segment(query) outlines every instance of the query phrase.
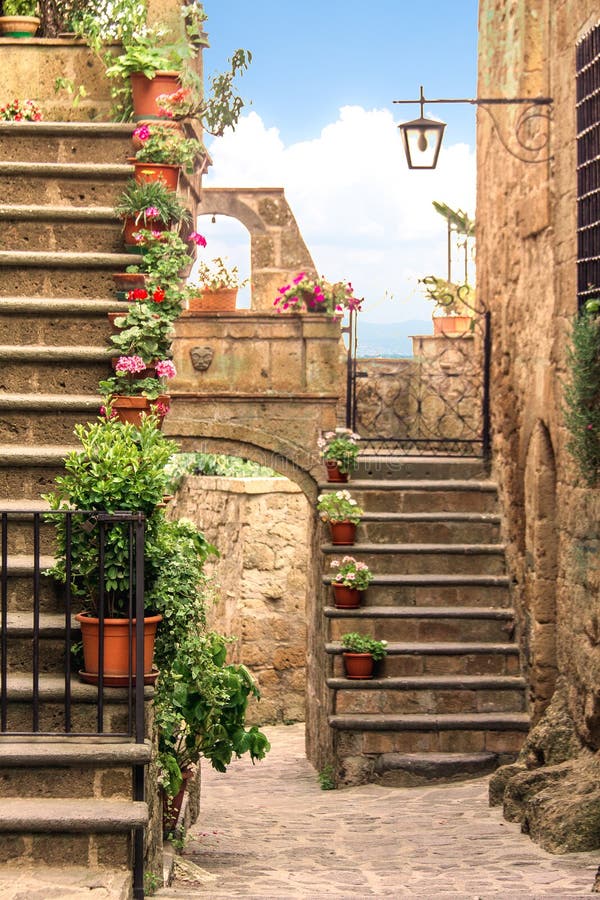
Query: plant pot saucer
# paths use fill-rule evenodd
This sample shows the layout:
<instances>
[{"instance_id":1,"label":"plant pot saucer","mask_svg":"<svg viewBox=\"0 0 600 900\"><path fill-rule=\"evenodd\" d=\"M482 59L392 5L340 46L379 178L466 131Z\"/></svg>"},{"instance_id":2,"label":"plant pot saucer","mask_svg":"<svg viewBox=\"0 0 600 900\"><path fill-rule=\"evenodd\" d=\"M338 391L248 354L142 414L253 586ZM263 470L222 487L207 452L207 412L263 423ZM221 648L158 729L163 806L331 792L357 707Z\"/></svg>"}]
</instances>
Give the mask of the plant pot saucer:
<instances>
[{"instance_id":1,"label":"plant pot saucer","mask_svg":"<svg viewBox=\"0 0 600 900\"><path fill-rule=\"evenodd\" d=\"M128 687L129 683L129 675L105 675L103 679L103 683L105 687ZM79 669L78 675L84 683L97 685L99 678L98 673L89 673ZM150 673L144 674L144 684L153 685L157 680L159 673L158 669L153 669ZM135 685L136 680L135 675L132 679L132 684Z\"/></svg>"},{"instance_id":2,"label":"plant pot saucer","mask_svg":"<svg viewBox=\"0 0 600 900\"><path fill-rule=\"evenodd\" d=\"M346 673L345 677L350 680L366 680L371 679L375 676L371 675L347 675Z\"/></svg>"}]
</instances>

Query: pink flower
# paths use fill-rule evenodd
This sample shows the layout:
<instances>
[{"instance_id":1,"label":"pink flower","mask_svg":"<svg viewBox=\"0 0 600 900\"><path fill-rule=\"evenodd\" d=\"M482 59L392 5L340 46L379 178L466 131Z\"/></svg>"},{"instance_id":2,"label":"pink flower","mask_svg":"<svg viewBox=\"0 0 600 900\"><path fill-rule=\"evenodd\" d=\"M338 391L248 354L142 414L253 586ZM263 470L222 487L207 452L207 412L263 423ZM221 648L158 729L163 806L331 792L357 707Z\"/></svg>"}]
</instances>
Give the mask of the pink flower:
<instances>
[{"instance_id":1,"label":"pink flower","mask_svg":"<svg viewBox=\"0 0 600 900\"><path fill-rule=\"evenodd\" d=\"M169 379L176 376L176 368L171 360L164 360L156 363L155 369L158 377L164 377Z\"/></svg>"},{"instance_id":2,"label":"pink flower","mask_svg":"<svg viewBox=\"0 0 600 900\"><path fill-rule=\"evenodd\" d=\"M145 216L148 218L155 218L159 217L159 211L156 207L152 206L150 206L146 208L145 212Z\"/></svg>"},{"instance_id":3,"label":"pink flower","mask_svg":"<svg viewBox=\"0 0 600 900\"><path fill-rule=\"evenodd\" d=\"M167 401L159 401L154 404L154 409L159 417L164 417L169 411L170 407L170 403Z\"/></svg>"},{"instance_id":4,"label":"pink flower","mask_svg":"<svg viewBox=\"0 0 600 900\"><path fill-rule=\"evenodd\" d=\"M300 283L303 279L305 277L305 273L303 272L301 273L300 273L293 279L293 283L296 285Z\"/></svg>"},{"instance_id":5,"label":"pink flower","mask_svg":"<svg viewBox=\"0 0 600 900\"><path fill-rule=\"evenodd\" d=\"M147 140L150 136L150 131L147 125L141 125L135 129L133 133L134 137L142 141Z\"/></svg>"},{"instance_id":6,"label":"pink flower","mask_svg":"<svg viewBox=\"0 0 600 900\"><path fill-rule=\"evenodd\" d=\"M115 371L121 373L138 373L143 371L146 369L146 365L144 361L141 357L135 355L130 357L124 356L120 357L117 362L115 367Z\"/></svg>"},{"instance_id":7,"label":"pink flower","mask_svg":"<svg viewBox=\"0 0 600 900\"><path fill-rule=\"evenodd\" d=\"M280 294L284 294L289 290L291 286L288 283L288 285L281 287L278 289Z\"/></svg>"},{"instance_id":8,"label":"pink flower","mask_svg":"<svg viewBox=\"0 0 600 900\"><path fill-rule=\"evenodd\" d=\"M195 231L192 231L189 236L189 239L194 242L197 246L206 247L207 242L204 236Z\"/></svg>"}]
</instances>

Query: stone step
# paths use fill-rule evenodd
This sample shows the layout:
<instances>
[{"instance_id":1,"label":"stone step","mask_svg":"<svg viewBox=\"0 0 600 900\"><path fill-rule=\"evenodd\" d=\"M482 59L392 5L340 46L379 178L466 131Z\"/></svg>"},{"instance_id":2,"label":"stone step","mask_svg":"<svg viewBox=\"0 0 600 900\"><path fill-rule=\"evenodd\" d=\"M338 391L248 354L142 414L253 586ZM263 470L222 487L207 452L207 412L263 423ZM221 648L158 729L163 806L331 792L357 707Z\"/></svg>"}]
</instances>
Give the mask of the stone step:
<instances>
[{"instance_id":1,"label":"stone step","mask_svg":"<svg viewBox=\"0 0 600 900\"><path fill-rule=\"evenodd\" d=\"M0 159L5 162L19 162L26 160L33 162L46 162L51 159L59 163L105 163L107 159L123 165L132 154L131 135L135 127L133 123L87 122L46 122L26 123L0 122Z\"/></svg>"},{"instance_id":2,"label":"stone step","mask_svg":"<svg viewBox=\"0 0 600 900\"><path fill-rule=\"evenodd\" d=\"M357 527L356 538L358 543L406 543L410 542L443 544L456 543L497 543L500 539L500 516L492 513L466 513L462 512L446 513L399 513L381 512L379 513L365 513Z\"/></svg>"},{"instance_id":3,"label":"stone step","mask_svg":"<svg viewBox=\"0 0 600 900\"><path fill-rule=\"evenodd\" d=\"M357 467L352 476L353 480L371 479L392 481L413 478L421 480L430 479L436 480L453 479L487 478L487 468L483 460L477 457L459 457L453 456L425 457L394 455L383 453L374 455L367 450L359 454Z\"/></svg>"},{"instance_id":4,"label":"stone step","mask_svg":"<svg viewBox=\"0 0 600 900\"><path fill-rule=\"evenodd\" d=\"M0 798L0 862L4 864L12 860L26 858L31 864L52 860L55 864L62 861L70 865L94 866L107 864L124 868L130 866L132 829L145 826L148 821L147 803L121 800L22 798Z\"/></svg>"},{"instance_id":5,"label":"stone step","mask_svg":"<svg viewBox=\"0 0 600 900\"><path fill-rule=\"evenodd\" d=\"M505 547L500 544L483 545L469 544L357 544L348 547L325 544L320 547L326 557L334 557L338 562L341 556L347 554L368 565L372 572L379 574L456 574L501 575L505 572ZM327 558L324 563L327 569Z\"/></svg>"},{"instance_id":6,"label":"stone step","mask_svg":"<svg viewBox=\"0 0 600 900\"><path fill-rule=\"evenodd\" d=\"M334 696L334 713L339 714L369 713L384 714L420 714L510 712L524 712L526 708L525 680L517 676L438 676L379 678L364 681L348 679L343 677L327 679L327 683Z\"/></svg>"},{"instance_id":7,"label":"stone step","mask_svg":"<svg viewBox=\"0 0 600 900\"><path fill-rule=\"evenodd\" d=\"M64 457L73 450L79 449L76 444L39 447L27 445L0 444L0 506L7 500L18 498L29 500L39 500L42 494L54 489L54 478L64 470Z\"/></svg>"},{"instance_id":8,"label":"stone step","mask_svg":"<svg viewBox=\"0 0 600 900\"><path fill-rule=\"evenodd\" d=\"M458 607L448 610L438 607L363 607L356 609L338 609L334 607L325 607L324 614L330 622L330 640L339 640L343 633L358 631L379 639L404 643L413 640L421 643L457 641L481 642L485 641L502 642L512 638L514 630L514 615L512 609Z\"/></svg>"},{"instance_id":9,"label":"stone step","mask_svg":"<svg viewBox=\"0 0 600 900\"><path fill-rule=\"evenodd\" d=\"M28 557L33 546L34 536L34 513L49 509L49 505L43 500L26 502L28 501L13 500L0 503L0 515L6 513L6 522L7 536L7 549L9 557L20 556L22 567L24 558ZM46 521L43 516L39 516L39 527L40 551L44 556L50 557L54 551L54 525Z\"/></svg>"},{"instance_id":10,"label":"stone step","mask_svg":"<svg viewBox=\"0 0 600 900\"><path fill-rule=\"evenodd\" d=\"M463 780L487 775L496 769L499 763L498 754L489 752L477 753L383 753L376 758L374 771L379 783L386 786L407 787Z\"/></svg>"},{"instance_id":11,"label":"stone step","mask_svg":"<svg viewBox=\"0 0 600 900\"><path fill-rule=\"evenodd\" d=\"M510 606L509 579L506 575L396 574L375 574L373 580L364 595L362 602L363 606L410 606L431 607L435 606L452 607L496 607L505 608ZM332 576L328 574L323 577L324 584L330 585Z\"/></svg>"},{"instance_id":12,"label":"stone step","mask_svg":"<svg viewBox=\"0 0 600 900\"><path fill-rule=\"evenodd\" d=\"M14 860L6 865L0 865L0 896L5 900L49 900L54 897L63 900L79 900L83 897L100 897L104 900L132 900L132 877L129 871L108 866L83 868L69 863L65 853L64 867L59 867L56 863L51 866L43 863L36 867L20 859L18 869Z\"/></svg>"},{"instance_id":13,"label":"stone step","mask_svg":"<svg viewBox=\"0 0 600 900\"><path fill-rule=\"evenodd\" d=\"M420 642L388 642L386 657L379 661L376 667L376 673L379 677L402 676L441 675L519 675L519 653L517 644L506 642L440 642ZM343 677L344 671L342 656L342 649L339 643L326 643L325 648L327 653L333 656L333 676Z\"/></svg>"},{"instance_id":14,"label":"stone step","mask_svg":"<svg viewBox=\"0 0 600 900\"><path fill-rule=\"evenodd\" d=\"M114 206L123 190L127 179L133 177L134 169L130 164L100 163L87 163L0 161L0 196L17 205L40 204L60 205L76 207L103 206Z\"/></svg>"},{"instance_id":15,"label":"stone step","mask_svg":"<svg viewBox=\"0 0 600 900\"><path fill-rule=\"evenodd\" d=\"M466 481L462 480L400 480L396 481L360 480L352 479L344 488L349 490L352 496L365 511L371 514L378 512L464 512L497 513L497 487L494 482L485 480ZM340 488L326 483L320 483L319 492Z\"/></svg>"},{"instance_id":16,"label":"stone step","mask_svg":"<svg viewBox=\"0 0 600 900\"><path fill-rule=\"evenodd\" d=\"M38 300L44 297L57 298L68 296L95 299L114 297L114 284L111 273L122 271L134 262L134 254L118 253L15 251L1 250L0 255L0 297L27 297Z\"/></svg>"},{"instance_id":17,"label":"stone step","mask_svg":"<svg viewBox=\"0 0 600 900\"><path fill-rule=\"evenodd\" d=\"M68 298L44 298L30 299L26 297L0 297L0 318L5 329L9 329L14 345L69 346L76 345L105 347L109 333L108 312L126 310L126 305L115 299L113 290L113 299L103 300Z\"/></svg>"},{"instance_id":18,"label":"stone step","mask_svg":"<svg viewBox=\"0 0 600 900\"><path fill-rule=\"evenodd\" d=\"M97 393L97 382L95 392L87 395L30 393L31 394L4 394L0 396L0 442L7 444L63 444L73 438L75 425L95 420L99 413L102 400Z\"/></svg>"},{"instance_id":19,"label":"stone step","mask_svg":"<svg viewBox=\"0 0 600 900\"><path fill-rule=\"evenodd\" d=\"M32 394L46 393L80 395L86 392L97 397L99 379L111 376L111 368L109 352L107 347L63 346L43 347L39 345L21 346L16 347L0 346L0 362L3 374L3 388L10 394L16 394L26 385Z\"/></svg>"},{"instance_id":20,"label":"stone step","mask_svg":"<svg viewBox=\"0 0 600 900\"><path fill-rule=\"evenodd\" d=\"M95 251L113 253L123 252L122 222L116 215L113 207L69 207L49 204L44 206L30 204L0 205L0 226L3 232L3 248L8 250L31 251L87 251L92 246Z\"/></svg>"},{"instance_id":21,"label":"stone step","mask_svg":"<svg viewBox=\"0 0 600 900\"><path fill-rule=\"evenodd\" d=\"M31 611L11 611L7 614L7 626L5 632L0 623L0 635L5 633L7 644L6 663L8 672L30 672L32 668L34 629L34 617ZM64 672L66 655L69 649L66 645L65 620L64 615L42 612L39 617L38 631L39 647L39 671L43 673ZM74 619L71 623L72 632L71 641L80 640L80 626Z\"/></svg>"}]
</instances>

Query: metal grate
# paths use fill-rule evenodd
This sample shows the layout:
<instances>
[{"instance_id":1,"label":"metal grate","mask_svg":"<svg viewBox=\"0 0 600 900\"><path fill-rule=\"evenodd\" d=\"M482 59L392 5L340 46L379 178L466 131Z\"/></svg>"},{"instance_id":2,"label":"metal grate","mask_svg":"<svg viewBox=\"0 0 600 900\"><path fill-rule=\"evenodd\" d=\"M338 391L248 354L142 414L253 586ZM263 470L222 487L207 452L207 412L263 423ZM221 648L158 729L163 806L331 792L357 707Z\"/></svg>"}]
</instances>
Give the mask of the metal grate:
<instances>
[{"instance_id":1,"label":"metal grate","mask_svg":"<svg viewBox=\"0 0 600 900\"><path fill-rule=\"evenodd\" d=\"M588 298L600 292L600 22L578 42L576 49L576 100L577 122L577 229L578 249L577 264L578 286L578 303L580 308Z\"/></svg>"}]
</instances>

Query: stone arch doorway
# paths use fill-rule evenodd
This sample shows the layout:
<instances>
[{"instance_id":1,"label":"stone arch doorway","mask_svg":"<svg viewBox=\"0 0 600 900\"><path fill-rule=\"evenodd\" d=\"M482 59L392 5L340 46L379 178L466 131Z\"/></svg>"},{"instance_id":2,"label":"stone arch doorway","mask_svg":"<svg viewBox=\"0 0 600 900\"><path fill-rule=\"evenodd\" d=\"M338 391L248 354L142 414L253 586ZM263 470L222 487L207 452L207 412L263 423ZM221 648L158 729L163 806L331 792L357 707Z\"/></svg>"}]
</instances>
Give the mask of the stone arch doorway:
<instances>
[{"instance_id":1,"label":"stone arch doorway","mask_svg":"<svg viewBox=\"0 0 600 900\"><path fill-rule=\"evenodd\" d=\"M251 310L271 310L279 287L300 270L305 270L316 274L316 268L284 193L284 188L216 188L203 188L200 203L197 210L198 215L229 216L240 221L247 228L250 235L251 269Z\"/></svg>"},{"instance_id":2,"label":"stone arch doorway","mask_svg":"<svg viewBox=\"0 0 600 900\"><path fill-rule=\"evenodd\" d=\"M557 564L556 503L556 470L554 453L549 432L543 422L538 421L532 432L526 458L524 490L525 508L525 537L526 569L524 597L529 625L529 680L531 709L534 722L539 718L547 706L554 692L557 674L556 645L556 586Z\"/></svg>"},{"instance_id":3,"label":"stone arch doorway","mask_svg":"<svg viewBox=\"0 0 600 900\"><path fill-rule=\"evenodd\" d=\"M199 262L211 262L214 258L219 257L223 259L228 268L234 267L238 269L240 280L249 282L239 289L236 304L237 309L249 309L251 305L251 293L249 280L251 275L250 252L250 236L248 230L241 221L230 216L202 213L196 219L196 229L207 239L207 246L199 252L189 280L195 281L195 270Z\"/></svg>"}]
</instances>

